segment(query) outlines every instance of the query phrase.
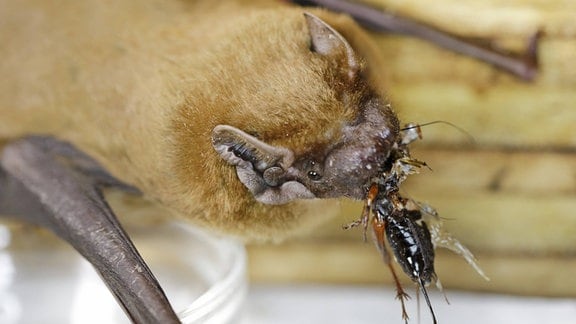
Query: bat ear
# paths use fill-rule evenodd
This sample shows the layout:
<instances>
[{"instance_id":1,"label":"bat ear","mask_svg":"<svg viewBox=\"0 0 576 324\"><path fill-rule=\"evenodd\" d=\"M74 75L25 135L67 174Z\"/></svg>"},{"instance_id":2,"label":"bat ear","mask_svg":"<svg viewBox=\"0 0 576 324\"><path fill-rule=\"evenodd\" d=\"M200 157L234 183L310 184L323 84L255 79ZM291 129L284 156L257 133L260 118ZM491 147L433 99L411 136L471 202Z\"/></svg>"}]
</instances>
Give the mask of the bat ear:
<instances>
[{"instance_id":1,"label":"bat ear","mask_svg":"<svg viewBox=\"0 0 576 324\"><path fill-rule=\"evenodd\" d=\"M283 147L276 147L268 144L251 135L250 135L239 129L228 125L218 125L213 129L212 136L212 142L214 147L224 160L230 164L235 166L245 162L251 163L255 169L261 172L275 165L285 168L289 167L293 161L293 152Z\"/></svg>"},{"instance_id":2,"label":"bat ear","mask_svg":"<svg viewBox=\"0 0 576 324\"><path fill-rule=\"evenodd\" d=\"M240 180L250 191L258 201L267 204L283 204L298 199L316 197L302 183L295 181L290 181L286 178L287 170L291 168L294 158L293 152L287 148L270 145L234 127L227 125L218 125L212 131L212 143L214 148L227 163L236 167L237 174Z\"/></svg>"},{"instance_id":3,"label":"bat ear","mask_svg":"<svg viewBox=\"0 0 576 324\"><path fill-rule=\"evenodd\" d=\"M359 63L354 51L346 39L332 27L315 15L305 12L304 14L311 38L311 50L325 56L341 55L345 55L348 72L350 78L353 78L359 69Z\"/></svg>"}]
</instances>

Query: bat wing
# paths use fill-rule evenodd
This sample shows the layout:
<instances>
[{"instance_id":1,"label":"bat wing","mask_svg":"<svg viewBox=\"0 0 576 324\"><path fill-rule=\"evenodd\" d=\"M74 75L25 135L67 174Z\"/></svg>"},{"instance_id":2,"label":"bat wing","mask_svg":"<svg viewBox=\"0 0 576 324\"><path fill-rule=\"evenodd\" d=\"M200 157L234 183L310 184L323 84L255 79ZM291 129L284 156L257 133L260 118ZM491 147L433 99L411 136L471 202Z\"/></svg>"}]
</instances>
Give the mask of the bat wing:
<instances>
[{"instance_id":1,"label":"bat wing","mask_svg":"<svg viewBox=\"0 0 576 324\"><path fill-rule=\"evenodd\" d=\"M355 1L339 0L291 0L291 2L302 5L320 6L336 12L343 12L348 14L365 27L380 32L387 32L413 36L447 49L479 60L490 64L502 70L512 74L528 82L534 79L538 70L538 62L537 51L539 39L542 35L542 31L538 31L528 38L526 49L522 54L512 54L498 48L478 43L432 27L414 20L378 9Z\"/></svg>"},{"instance_id":2,"label":"bat wing","mask_svg":"<svg viewBox=\"0 0 576 324\"><path fill-rule=\"evenodd\" d=\"M36 137L23 138L8 144L0 158L0 215L11 215L47 228L69 243L89 261L96 269L132 321L136 323L180 323L157 281L106 202L99 188L103 186L119 186L126 190L137 190L117 181L89 157L68 144L48 137Z\"/></svg>"}]
</instances>

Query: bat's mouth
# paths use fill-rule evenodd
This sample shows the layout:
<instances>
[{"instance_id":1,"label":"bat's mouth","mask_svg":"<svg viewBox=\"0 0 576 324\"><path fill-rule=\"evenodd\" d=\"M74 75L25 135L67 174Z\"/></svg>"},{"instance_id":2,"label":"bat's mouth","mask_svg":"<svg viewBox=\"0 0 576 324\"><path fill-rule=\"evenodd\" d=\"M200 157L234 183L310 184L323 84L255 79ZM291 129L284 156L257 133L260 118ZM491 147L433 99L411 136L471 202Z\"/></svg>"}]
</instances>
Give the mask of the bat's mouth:
<instances>
[{"instance_id":1,"label":"bat's mouth","mask_svg":"<svg viewBox=\"0 0 576 324\"><path fill-rule=\"evenodd\" d=\"M379 100L376 98L365 103L361 113L358 118L342 127L340 140L325 153L319 156L325 156L321 163L314 164L315 169L311 171L313 176L309 178L304 175L310 175L310 171L305 171L295 177L305 185L316 198L335 198L344 197L361 200L365 198L367 190L375 178L381 176L383 170L391 167L390 158L397 149L400 136L399 121L389 106L381 104ZM300 165L297 170L307 170L305 165Z\"/></svg>"},{"instance_id":2,"label":"bat's mouth","mask_svg":"<svg viewBox=\"0 0 576 324\"><path fill-rule=\"evenodd\" d=\"M349 141L344 142L344 144L330 152L325 161L325 169L332 170L330 179L326 179L332 184L332 190L325 192L331 197L346 197L360 200L365 198L367 191L374 179L380 176L383 171L389 170L396 155L394 153L397 147L398 131L393 127L382 127L375 130L372 125L362 125L352 132Z\"/></svg>"},{"instance_id":3,"label":"bat's mouth","mask_svg":"<svg viewBox=\"0 0 576 324\"><path fill-rule=\"evenodd\" d=\"M354 146L356 149L356 153L351 155L351 159L350 178L356 180L349 184L350 191L348 197L355 199L364 199L369 188L376 178L379 178L383 172L388 172L397 157L397 151L400 139L399 121L396 116L387 105L385 109L369 108L364 112L365 119L361 125L352 133L354 137Z\"/></svg>"}]
</instances>

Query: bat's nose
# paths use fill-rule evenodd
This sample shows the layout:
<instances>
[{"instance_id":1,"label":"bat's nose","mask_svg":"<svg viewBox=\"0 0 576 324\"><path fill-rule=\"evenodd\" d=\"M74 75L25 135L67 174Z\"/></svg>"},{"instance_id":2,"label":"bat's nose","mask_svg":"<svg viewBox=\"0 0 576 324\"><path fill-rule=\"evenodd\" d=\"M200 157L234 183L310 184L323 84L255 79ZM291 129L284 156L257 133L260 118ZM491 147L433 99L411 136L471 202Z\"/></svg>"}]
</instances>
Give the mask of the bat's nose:
<instances>
[{"instance_id":1,"label":"bat's nose","mask_svg":"<svg viewBox=\"0 0 576 324\"><path fill-rule=\"evenodd\" d=\"M354 142L339 148L327 157L326 166L331 170L329 182L333 184L334 189L330 194L334 197L343 196L355 199L364 199L367 190L374 178L379 176L387 162L393 147L388 137L385 139L375 137L368 140L361 141L361 144Z\"/></svg>"}]
</instances>

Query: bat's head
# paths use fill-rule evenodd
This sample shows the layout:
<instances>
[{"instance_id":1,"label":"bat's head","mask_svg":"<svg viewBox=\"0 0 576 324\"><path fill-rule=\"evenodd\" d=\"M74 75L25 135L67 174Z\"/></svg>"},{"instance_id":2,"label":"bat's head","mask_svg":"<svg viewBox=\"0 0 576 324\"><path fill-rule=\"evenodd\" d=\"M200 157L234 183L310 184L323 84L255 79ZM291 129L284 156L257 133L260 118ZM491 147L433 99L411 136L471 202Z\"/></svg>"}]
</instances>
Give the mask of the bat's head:
<instances>
[{"instance_id":1,"label":"bat's head","mask_svg":"<svg viewBox=\"0 0 576 324\"><path fill-rule=\"evenodd\" d=\"M320 62L309 68L316 74L304 78L300 72L297 91L286 85L282 93L293 96L292 102L282 103L282 98L275 99L279 105L292 109L289 116L270 113L268 109L263 109L260 114L269 116L259 124L266 124L274 130L263 129L261 125L238 126L218 125L212 131L212 142L215 149L226 162L235 167L238 177L258 201L267 204L283 204L296 199L348 197L356 199L363 199L372 179L378 176L399 139L399 123L395 114L368 79L363 63L347 40L333 28L315 16L306 14L306 26L309 33L309 45L306 49L312 59ZM281 77L290 78L289 74ZM295 65L294 70L301 69Z\"/></svg>"}]
</instances>

